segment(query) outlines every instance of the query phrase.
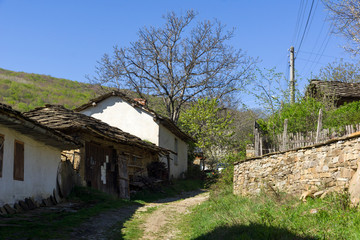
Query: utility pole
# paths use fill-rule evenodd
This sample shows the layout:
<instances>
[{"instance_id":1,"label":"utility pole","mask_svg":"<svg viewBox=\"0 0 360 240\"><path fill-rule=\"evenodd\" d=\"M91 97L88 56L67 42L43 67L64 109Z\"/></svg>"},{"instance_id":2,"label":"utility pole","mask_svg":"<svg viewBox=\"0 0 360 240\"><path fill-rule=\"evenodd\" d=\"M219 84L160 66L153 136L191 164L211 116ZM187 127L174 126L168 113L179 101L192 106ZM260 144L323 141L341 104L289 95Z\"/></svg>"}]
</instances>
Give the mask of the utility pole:
<instances>
[{"instance_id":1,"label":"utility pole","mask_svg":"<svg viewBox=\"0 0 360 240\"><path fill-rule=\"evenodd\" d=\"M295 69L294 63L295 65L294 56L294 48L292 45L290 48L290 103L293 104L295 103Z\"/></svg>"}]
</instances>

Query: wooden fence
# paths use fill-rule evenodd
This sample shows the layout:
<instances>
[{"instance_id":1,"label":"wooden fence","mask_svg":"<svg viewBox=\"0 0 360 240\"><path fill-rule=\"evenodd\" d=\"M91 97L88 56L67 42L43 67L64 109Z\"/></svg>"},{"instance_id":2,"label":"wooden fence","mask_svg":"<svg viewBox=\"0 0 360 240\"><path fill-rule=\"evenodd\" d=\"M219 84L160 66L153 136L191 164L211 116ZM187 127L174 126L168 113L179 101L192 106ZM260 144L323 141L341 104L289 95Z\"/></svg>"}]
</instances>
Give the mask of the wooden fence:
<instances>
[{"instance_id":1,"label":"wooden fence","mask_svg":"<svg viewBox=\"0 0 360 240\"><path fill-rule=\"evenodd\" d=\"M282 134L279 134L274 137L269 136L262 133L259 125L255 122L254 134L255 138L254 147L254 156L260 156L264 154L280 151L285 151L316 144L321 143L333 138L341 137L349 135L355 132L360 131L360 122L359 124L343 126L337 130L333 129L322 129L322 112L320 109L317 127L317 131L304 133L300 132L296 133L287 133L287 124L288 120L285 118L284 125L284 130Z\"/></svg>"}]
</instances>

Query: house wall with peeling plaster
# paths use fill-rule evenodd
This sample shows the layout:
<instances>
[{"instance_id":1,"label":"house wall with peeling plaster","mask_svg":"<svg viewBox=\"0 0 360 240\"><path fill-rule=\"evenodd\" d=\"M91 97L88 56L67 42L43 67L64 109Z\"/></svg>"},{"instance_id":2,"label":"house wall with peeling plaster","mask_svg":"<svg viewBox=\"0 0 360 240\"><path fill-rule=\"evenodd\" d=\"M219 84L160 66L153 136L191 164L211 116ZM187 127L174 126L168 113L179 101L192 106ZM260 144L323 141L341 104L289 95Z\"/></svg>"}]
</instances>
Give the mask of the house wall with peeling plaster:
<instances>
[{"instance_id":1,"label":"house wall with peeling plaster","mask_svg":"<svg viewBox=\"0 0 360 240\"><path fill-rule=\"evenodd\" d=\"M34 197L34 199L39 201L53 194L53 189L56 189L57 170L61 159L61 150L44 144L43 142L37 141L18 132L7 128L0 124L0 134L4 135L4 147L3 162L2 177L0 177L0 206L7 204L13 204L18 201L30 197ZM15 139L24 143L24 181L14 180L13 176L14 166L14 143Z\"/></svg>"}]
</instances>

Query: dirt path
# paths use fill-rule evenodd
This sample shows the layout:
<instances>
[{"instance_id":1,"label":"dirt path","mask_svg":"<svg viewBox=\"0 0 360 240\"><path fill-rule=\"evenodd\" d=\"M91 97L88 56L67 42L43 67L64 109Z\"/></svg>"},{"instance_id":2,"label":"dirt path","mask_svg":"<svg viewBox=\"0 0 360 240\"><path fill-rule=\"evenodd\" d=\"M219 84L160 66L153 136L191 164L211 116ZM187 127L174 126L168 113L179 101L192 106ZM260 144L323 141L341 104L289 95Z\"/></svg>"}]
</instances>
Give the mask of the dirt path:
<instances>
[{"instance_id":1,"label":"dirt path","mask_svg":"<svg viewBox=\"0 0 360 240\"><path fill-rule=\"evenodd\" d=\"M150 208L156 208L156 210L147 216L145 221L140 227L144 230L144 234L142 239L150 240L159 239L171 239L176 236L176 235L179 230L175 227L177 226L176 222L177 216L190 213L190 208L208 199L208 193L190 192L184 195L184 199L176 201L172 201L171 199L164 199L160 202L156 203L151 203L138 209L135 213L143 212Z\"/></svg>"},{"instance_id":2,"label":"dirt path","mask_svg":"<svg viewBox=\"0 0 360 240\"><path fill-rule=\"evenodd\" d=\"M75 229L71 234L68 239L106 240L110 236L109 232L116 224L125 222L132 217L136 216L139 217L145 217L143 225L139 227L145 231L142 239L172 239L178 231L173 223L178 215L190 213L189 208L198 204L208 199L208 193L199 190L197 191L186 192L176 197L172 198L161 199L155 203L150 203L141 207L138 205L132 205L118 209L105 212L88 220ZM150 214L146 215L140 213L148 211L149 208L156 208L156 210Z\"/></svg>"}]
</instances>

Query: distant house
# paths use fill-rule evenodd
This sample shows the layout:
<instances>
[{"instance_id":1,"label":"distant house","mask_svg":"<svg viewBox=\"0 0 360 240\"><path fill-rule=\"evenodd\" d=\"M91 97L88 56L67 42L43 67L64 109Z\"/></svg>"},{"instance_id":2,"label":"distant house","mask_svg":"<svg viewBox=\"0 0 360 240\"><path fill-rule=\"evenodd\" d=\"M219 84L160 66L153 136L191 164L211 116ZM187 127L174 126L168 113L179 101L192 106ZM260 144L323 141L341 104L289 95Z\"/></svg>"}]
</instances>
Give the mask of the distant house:
<instances>
[{"instance_id":1,"label":"distant house","mask_svg":"<svg viewBox=\"0 0 360 240\"><path fill-rule=\"evenodd\" d=\"M147 164L153 161L158 161L160 155L169 155L168 151L153 144L145 142L139 138L107 124L99 120L71 110L67 109L62 106L47 105L46 107L36 109L24 114L28 117L41 123L46 126L72 136L83 144L83 147L77 150L64 153L74 164L80 175L84 185L124 198L129 198L129 180L136 176L147 176Z\"/></svg>"},{"instance_id":2,"label":"distant house","mask_svg":"<svg viewBox=\"0 0 360 240\"><path fill-rule=\"evenodd\" d=\"M335 106L339 107L345 103L347 103L360 100L360 83L350 83L335 81L331 81L311 80L311 81L306 90L305 95L319 100L324 99L334 102Z\"/></svg>"},{"instance_id":3,"label":"distant house","mask_svg":"<svg viewBox=\"0 0 360 240\"><path fill-rule=\"evenodd\" d=\"M170 157L171 161L163 160L167 165L171 177L178 178L182 176L187 170L188 160L187 143L194 140L183 132L169 119L158 114L147 107L144 101L136 100L130 98L126 95L117 91L113 91L98 97L74 110L89 116L91 116L139 137L144 140L149 141L161 147L172 150Z\"/></svg>"},{"instance_id":4,"label":"distant house","mask_svg":"<svg viewBox=\"0 0 360 240\"><path fill-rule=\"evenodd\" d=\"M0 104L0 206L7 204L13 204L26 198L33 197L36 201L40 201L49 197L57 187L57 175L58 167L61 161L61 151L79 148L80 144L71 137L57 131L44 126L37 122L26 117L19 112L4 104Z\"/></svg>"}]
</instances>

